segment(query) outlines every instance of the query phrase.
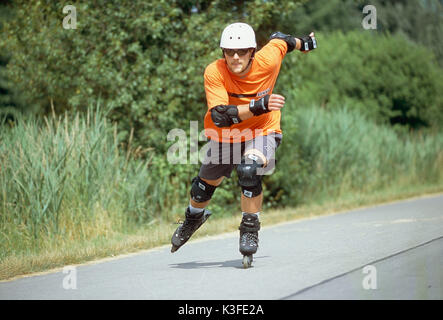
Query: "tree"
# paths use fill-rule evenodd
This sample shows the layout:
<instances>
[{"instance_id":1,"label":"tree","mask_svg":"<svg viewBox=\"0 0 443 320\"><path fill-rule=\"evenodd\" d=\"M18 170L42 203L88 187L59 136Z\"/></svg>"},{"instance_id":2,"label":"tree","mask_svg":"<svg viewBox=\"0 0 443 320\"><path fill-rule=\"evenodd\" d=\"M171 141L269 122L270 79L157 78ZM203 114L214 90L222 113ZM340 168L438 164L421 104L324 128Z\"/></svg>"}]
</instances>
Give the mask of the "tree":
<instances>
[{"instance_id":1,"label":"tree","mask_svg":"<svg viewBox=\"0 0 443 320\"><path fill-rule=\"evenodd\" d=\"M300 107L308 107L312 105L320 105L327 108L342 108L345 104L350 108L358 110L379 123L398 124L408 128L422 128L432 126L440 129L443 124L443 102L440 92L443 85L443 77L433 54L429 49L419 46L411 47L411 43L403 36L375 35L369 32L362 30L344 33L339 32L326 34L318 32L319 49L307 55L289 55L284 63L291 65L303 65L294 72L281 73L278 86L289 93L289 98L295 99Z\"/></svg>"},{"instance_id":2,"label":"tree","mask_svg":"<svg viewBox=\"0 0 443 320\"><path fill-rule=\"evenodd\" d=\"M0 124L4 117L11 119L13 118L12 112L14 112L13 108L19 108L19 99L13 90L13 86L9 80L7 76L6 70L6 66L9 60L8 53L4 50L0 50ZM2 32L3 25L10 22L12 14L12 10L9 1L0 1L0 31Z\"/></svg>"},{"instance_id":3,"label":"tree","mask_svg":"<svg viewBox=\"0 0 443 320\"><path fill-rule=\"evenodd\" d=\"M118 123L123 133L122 139L128 139L130 130L134 128L134 142L165 151L165 134L173 128L188 128L190 119L201 120L206 110L206 104L203 85L203 72L208 63L220 57L219 38L224 27L228 24L238 20L250 23L257 31L260 39L264 33L268 37L279 16L289 15L295 8L294 2L257 0L249 1L164 1L119 1L99 0L92 2L76 1L72 2L77 12L77 29L65 30L62 26L64 4L48 0L32 2L21 0L14 3L16 7L16 19L6 26L4 40L0 42L0 47L13 53L8 66L8 75L26 99L28 108L34 105L39 112L46 113L54 107L56 112L67 110L86 110L88 106L99 101L112 109L109 116Z\"/></svg>"},{"instance_id":4,"label":"tree","mask_svg":"<svg viewBox=\"0 0 443 320\"><path fill-rule=\"evenodd\" d=\"M422 45L431 49L436 56L440 66L443 66L443 1L439 0L417 0L413 1L407 0L397 0L393 1L377 0L373 2L377 8L381 8L377 12L378 24L381 31L393 34L404 34L416 44Z\"/></svg>"}]
</instances>

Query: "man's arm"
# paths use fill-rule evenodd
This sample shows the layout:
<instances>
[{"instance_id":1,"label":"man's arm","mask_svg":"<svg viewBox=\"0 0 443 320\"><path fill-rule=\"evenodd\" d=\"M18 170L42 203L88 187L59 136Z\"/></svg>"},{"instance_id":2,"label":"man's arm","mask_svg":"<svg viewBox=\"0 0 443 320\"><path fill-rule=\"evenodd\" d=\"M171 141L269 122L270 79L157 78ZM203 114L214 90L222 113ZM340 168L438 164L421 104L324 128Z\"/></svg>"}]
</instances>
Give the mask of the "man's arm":
<instances>
[{"instance_id":1,"label":"man's arm","mask_svg":"<svg viewBox=\"0 0 443 320\"><path fill-rule=\"evenodd\" d=\"M301 46L301 40L298 38L294 37L295 41L296 41L296 45L295 49L298 50L300 50Z\"/></svg>"},{"instance_id":2,"label":"man's arm","mask_svg":"<svg viewBox=\"0 0 443 320\"><path fill-rule=\"evenodd\" d=\"M296 41L296 45L295 49L300 50L302 49L302 45L304 41L301 40L301 39L294 37L295 41ZM314 31L313 33L312 31L309 35L309 37L316 39L315 38ZM305 53L309 52L311 50L301 50ZM316 48L316 44L315 42L315 47L313 48Z\"/></svg>"},{"instance_id":3,"label":"man's arm","mask_svg":"<svg viewBox=\"0 0 443 320\"><path fill-rule=\"evenodd\" d=\"M275 94L271 94L268 101L266 107L266 111L262 113L264 113L272 111L279 110L284 106L285 102L285 97L281 95ZM253 117L255 115L251 110L251 103L248 104L238 105L239 113L241 120L246 120Z\"/></svg>"},{"instance_id":4,"label":"man's arm","mask_svg":"<svg viewBox=\"0 0 443 320\"><path fill-rule=\"evenodd\" d=\"M295 49L299 50L306 53L318 47L315 38L314 32L312 32L307 36L300 38L293 37L287 34L286 34L279 32L274 32L270 37L271 41L273 39L280 39L285 41L287 45L287 53L291 52Z\"/></svg>"},{"instance_id":5,"label":"man's arm","mask_svg":"<svg viewBox=\"0 0 443 320\"><path fill-rule=\"evenodd\" d=\"M271 94L270 96L266 96L260 99L251 101L249 104L244 104L235 106L233 105L219 105L211 109L211 118L215 125L219 127L229 127L240 122L262 114L276 110L280 110L284 105L286 99L282 96L277 94Z\"/></svg>"}]
</instances>

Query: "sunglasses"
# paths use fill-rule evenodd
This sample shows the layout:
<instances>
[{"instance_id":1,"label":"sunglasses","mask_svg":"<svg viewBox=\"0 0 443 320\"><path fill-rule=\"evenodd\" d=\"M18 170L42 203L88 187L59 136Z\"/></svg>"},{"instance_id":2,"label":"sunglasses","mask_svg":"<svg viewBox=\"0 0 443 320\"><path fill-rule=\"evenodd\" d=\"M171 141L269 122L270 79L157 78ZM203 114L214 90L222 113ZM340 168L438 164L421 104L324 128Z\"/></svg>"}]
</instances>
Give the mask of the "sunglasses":
<instances>
[{"instance_id":1,"label":"sunglasses","mask_svg":"<svg viewBox=\"0 0 443 320\"><path fill-rule=\"evenodd\" d=\"M238 54L238 56L242 56L246 55L249 51L249 48L245 48L247 49L223 49L223 52L227 55L231 57L235 55L236 52Z\"/></svg>"}]
</instances>

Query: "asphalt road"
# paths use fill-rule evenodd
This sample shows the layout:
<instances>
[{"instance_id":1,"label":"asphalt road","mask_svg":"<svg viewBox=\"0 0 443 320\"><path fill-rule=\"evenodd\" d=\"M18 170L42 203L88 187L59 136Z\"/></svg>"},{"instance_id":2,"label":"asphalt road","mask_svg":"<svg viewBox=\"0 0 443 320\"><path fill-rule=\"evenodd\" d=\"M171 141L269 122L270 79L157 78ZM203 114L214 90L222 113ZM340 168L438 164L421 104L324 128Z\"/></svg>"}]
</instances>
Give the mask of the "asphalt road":
<instances>
[{"instance_id":1,"label":"asphalt road","mask_svg":"<svg viewBox=\"0 0 443 320\"><path fill-rule=\"evenodd\" d=\"M238 232L189 242L173 255L167 246L103 262L78 266L55 272L0 283L0 299L178 299L182 300L209 299L233 300L282 299L443 299L443 194L351 211L344 213L302 220L268 227L264 226L260 232L260 247L254 258L253 268L242 269L242 258L238 251Z\"/></svg>"}]
</instances>

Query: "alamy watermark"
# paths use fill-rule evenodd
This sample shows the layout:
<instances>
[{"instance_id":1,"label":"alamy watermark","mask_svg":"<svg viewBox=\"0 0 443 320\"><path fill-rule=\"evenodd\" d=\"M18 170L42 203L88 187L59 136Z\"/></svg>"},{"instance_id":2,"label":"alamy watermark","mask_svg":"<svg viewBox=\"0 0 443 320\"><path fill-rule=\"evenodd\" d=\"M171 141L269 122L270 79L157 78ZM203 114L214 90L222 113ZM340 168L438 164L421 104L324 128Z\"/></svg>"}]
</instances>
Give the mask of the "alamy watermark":
<instances>
[{"instance_id":1,"label":"alamy watermark","mask_svg":"<svg viewBox=\"0 0 443 320\"><path fill-rule=\"evenodd\" d=\"M377 270L375 266L371 265L368 265L363 268L363 274L366 274L363 279L362 284L363 289L368 290L373 290L377 289Z\"/></svg>"},{"instance_id":2,"label":"alamy watermark","mask_svg":"<svg viewBox=\"0 0 443 320\"><path fill-rule=\"evenodd\" d=\"M77 270L75 266L67 266L63 268L63 274L67 274L63 279L62 285L65 290L77 289Z\"/></svg>"},{"instance_id":3,"label":"alamy watermark","mask_svg":"<svg viewBox=\"0 0 443 320\"><path fill-rule=\"evenodd\" d=\"M362 27L366 30L377 29L377 11L375 5L364 5L362 12L365 15L362 21ZM67 5L63 7L63 14L68 14L64 17L62 25L64 29L77 29L77 11L75 5Z\"/></svg>"},{"instance_id":4,"label":"alamy watermark","mask_svg":"<svg viewBox=\"0 0 443 320\"><path fill-rule=\"evenodd\" d=\"M363 9L362 13L367 15L363 18L362 22L362 26L365 30L376 29L377 29L377 11L375 6L373 5L365 5Z\"/></svg>"},{"instance_id":5,"label":"alamy watermark","mask_svg":"<svg viewBox=\"0 0 443 320\"><path fill-rule=\"evenodd\" d=\"M272 174L275 164L275 153L272 153L276 147L275 137L272 133L262 129L258 129L252 130L247 128L242 130L227 128L218 131L210 128L198 132L198 121L190 121L189 138L185 130L177 128L170 130L167 136L167 141L173 141L166 154L168 163L173 165L180 164L240 164L244 155L248 155L244 161L252 163L253 160L257 161L257 157L266 157L270 151L272 155L267 157L267 161L266 168L257 168L257 174L262 175L267 175ZM199 142L207 141L199 150ZM267 138L259 139L256 137L267 136ZM245 144L253 144L248 146L246 153ZM207 136L213 141L209 143ZM218 141L226 142L220 145Z\"/></svg>"},{"instance_id":6,"label":"alamy watermark","mask_svg":"<svg viewBox=\"0 0 443 320\"><path fill-rule=\"evenodd\" d=\"M63 28L68 30L71 29L77 29L77 14L76 7L72 5L65 5L63 9L63 13L68 15L64 17L62 25L63 25Z\"/></svg>"}]
</instances>

